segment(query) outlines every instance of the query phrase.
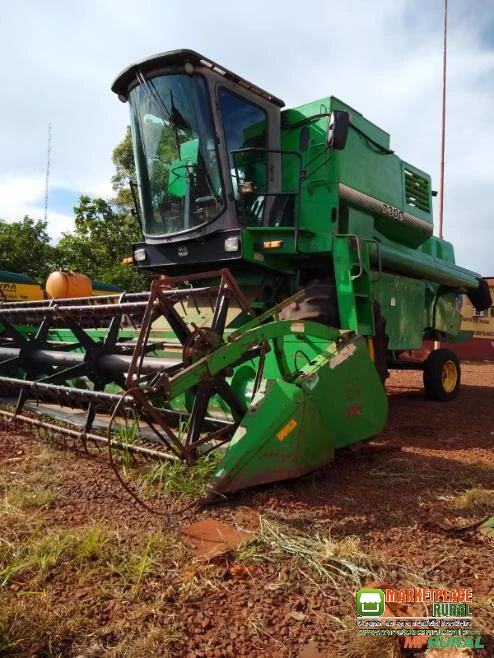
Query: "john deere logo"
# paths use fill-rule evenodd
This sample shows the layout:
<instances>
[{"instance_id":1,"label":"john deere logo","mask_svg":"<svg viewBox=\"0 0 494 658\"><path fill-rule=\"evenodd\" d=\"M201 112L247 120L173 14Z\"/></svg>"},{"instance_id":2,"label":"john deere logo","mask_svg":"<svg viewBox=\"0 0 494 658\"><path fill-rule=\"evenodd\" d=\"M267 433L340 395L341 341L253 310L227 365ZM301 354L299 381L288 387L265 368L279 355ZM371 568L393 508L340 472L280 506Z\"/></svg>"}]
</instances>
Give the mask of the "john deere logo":
<instances>
[{"instance_id":1,"label":"john deere logo","mask_svg":"<svg viewBox=\"0 0 494 658\"><path fill-rule=\"evenodd\" d=\"M362 589L357 592L356 605L357 615L364 617L377 617L383 615L385 608L385 597L384 592L380 589Z\"/></svg>"}]
</instances>

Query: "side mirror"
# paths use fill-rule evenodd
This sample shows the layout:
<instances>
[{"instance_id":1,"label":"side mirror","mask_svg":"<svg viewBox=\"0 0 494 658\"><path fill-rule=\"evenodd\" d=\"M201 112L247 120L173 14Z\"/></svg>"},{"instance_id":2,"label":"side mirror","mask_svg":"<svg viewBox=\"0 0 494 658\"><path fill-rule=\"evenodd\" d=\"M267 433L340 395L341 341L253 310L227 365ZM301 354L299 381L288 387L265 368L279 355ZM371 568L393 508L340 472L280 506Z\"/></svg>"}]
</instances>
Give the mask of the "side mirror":
<instances>
[{"instance_id":1,"label":"side mirror","mask_svg":"<svg viewBox=\"0 0 494 658\"><path fill-rule=\"evenodd\" d=\"M347 111L335 110L331 112L327 134L327 145L329 149L343 150L345 147L347 139L349 123L349 115Z\"/></svg>"}]
</instances>

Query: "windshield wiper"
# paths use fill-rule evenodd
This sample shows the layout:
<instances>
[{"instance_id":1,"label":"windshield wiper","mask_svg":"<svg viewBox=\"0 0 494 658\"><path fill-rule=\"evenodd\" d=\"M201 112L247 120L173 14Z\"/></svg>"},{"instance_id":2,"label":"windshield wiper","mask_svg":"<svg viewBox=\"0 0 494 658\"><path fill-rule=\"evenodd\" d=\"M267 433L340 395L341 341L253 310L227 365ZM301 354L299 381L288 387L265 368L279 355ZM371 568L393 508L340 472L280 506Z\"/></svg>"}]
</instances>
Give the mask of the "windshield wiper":
<instances>
[{"instance_id":1,"label":"windshield wiper","mask_svg":"<svg viewBox=\"0 0 494 658\"><path fill-rule=\"evenodd\" d=\"M180 157L180 144L176 125L173 119L173 111L174 109L172 92L170 90L171 108L171 112L167 107L156 88L153 81L150 81L145 78L139 69L137 72L137 77L141 84L150 96L158 105L162 107L165 113L165 118L171 125L177 150L178 157Z\"/></svg>"}]
</instances>

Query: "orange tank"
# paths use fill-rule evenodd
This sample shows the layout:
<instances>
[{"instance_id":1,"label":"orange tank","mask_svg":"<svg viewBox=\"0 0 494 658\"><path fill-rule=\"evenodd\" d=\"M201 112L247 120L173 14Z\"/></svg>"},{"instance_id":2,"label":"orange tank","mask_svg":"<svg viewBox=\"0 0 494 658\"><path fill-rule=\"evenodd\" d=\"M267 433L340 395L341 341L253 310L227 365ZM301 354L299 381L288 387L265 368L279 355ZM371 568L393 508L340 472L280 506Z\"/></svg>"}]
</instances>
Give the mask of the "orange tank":
<instances>
[{"instance_id":1,"label":"orange tank","mask_svg":"<svg viewBox=\"0 0 494 658\"><path fill-rule=\"evenodd\" d=\"M50 274L47 279L46 284L46 293L49 298L67 298L88 297L92 295L92 284L91 279L87 276L78 272L74 272L69 270L62 270Z\"/></svg>"}]
</instances>

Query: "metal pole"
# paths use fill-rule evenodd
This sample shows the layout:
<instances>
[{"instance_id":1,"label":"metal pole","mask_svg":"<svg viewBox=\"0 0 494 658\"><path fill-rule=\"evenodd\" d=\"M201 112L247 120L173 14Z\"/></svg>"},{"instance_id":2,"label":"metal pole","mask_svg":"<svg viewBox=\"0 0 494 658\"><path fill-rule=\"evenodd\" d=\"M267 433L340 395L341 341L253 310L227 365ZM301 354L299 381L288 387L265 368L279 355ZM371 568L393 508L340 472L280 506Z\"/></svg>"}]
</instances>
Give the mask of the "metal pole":
<instances>
[{"instance_id":1,"label":"metal pole","mask_svg":"<svg viewBox=\"0 0 494 658\"><path fill-rule=\"evenodd\" d=\"M55 433L70 436L76 439L80 439L89 440L93 442L108 445L109 439L93 433L87 433L81 430L71 429L65 426L56 425L48 422L42 419L36 419L29 416L16 414L0 408L0 417L4 417L15 423L28 424L38 427L42 427ZM177 461L177 457L167 452L152 449L147 447L134 444L126 443L116 440L110 441L112 447L133 453L141 454L147 457Z\"/></svg>"},{"instance_id":2,"label":"metal pole","mask_svg":"<svg viewBox=\"0 0 494 658\"><path fill-rule=\"evenodd\" d=\"M45 184L44 212L44 222L47 222L48 216L49 189L50 168L51 162L52 136L52 131L51 122L49 122L48 129L48 136L47 159L46 175Z\"/></svg>"},{"instance_id":3,"label":"metal pole","mask_svg":"<svg viewBox=\"0 0 494 658\"><path fill-rule=\"evenodd\" d=\"M440 184L440 201L439 224L439 237L443 239L443 221L444 199L444 181L445 159L445 136L446 114L446 81L447 59L447 18L448 0L444 0L444 22L443 45L443 66L442 89L442 121L441 144Z\"/></svg>"},{"instance_id":4,"label":"metal pole","mask_svg":"<svg viewBox=\"0 0 494 658\"><path fill-rule=\"evenodd\" d=\"M443 60L442 83L442 106L441 129L441 151L440 174L440 199L439 222L439 238L443 238L443 223L444 201L444 181L445 159L445 136L446 114L446 83L447 61L447 6L448 0L444 0L444 19L443 42ZM434 343L434 350L440 349L440 342L436 340Z\"/></svg>"}]
</instances>

